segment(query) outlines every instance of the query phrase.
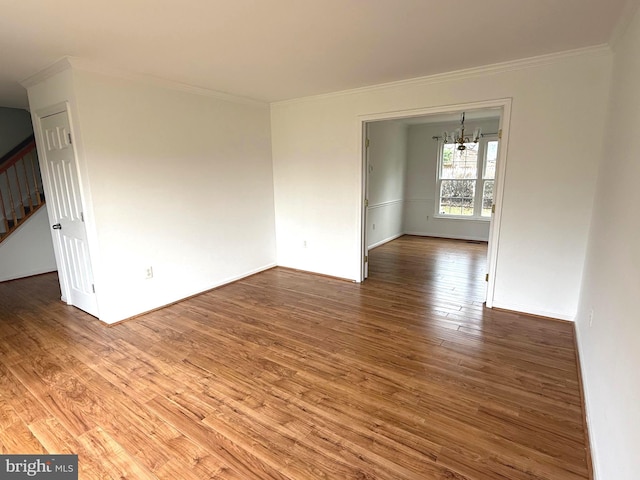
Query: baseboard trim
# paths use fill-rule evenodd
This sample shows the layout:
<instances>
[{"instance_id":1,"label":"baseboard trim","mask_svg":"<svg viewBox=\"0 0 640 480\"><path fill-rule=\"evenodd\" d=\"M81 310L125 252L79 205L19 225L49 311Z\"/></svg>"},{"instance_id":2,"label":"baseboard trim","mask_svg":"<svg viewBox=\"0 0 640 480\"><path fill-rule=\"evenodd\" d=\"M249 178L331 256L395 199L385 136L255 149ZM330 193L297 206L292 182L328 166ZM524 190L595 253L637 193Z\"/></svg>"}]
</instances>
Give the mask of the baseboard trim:
<instances>
[{"instance_id":1,"label":"baseboard trim","mask_svg":"<svg viewBox=\"0 0 640 480\"><path fill-rule=\"evenodd\" d=\"M272 263L237 276L231 277L204 290L194 293L182 298L157 307L123 319L112 322L109 322L99 318L102 323L109 327L112 327L145 315L168 307L182 302L199 296L246 278L276 267L276 263Z\"/></svg>"},{"instance_id":2,"label":"baseboard trim","mask_svg":"<svg viewBox=\"0 0 640 480\"><path fill-rule=\"evenodd\" d=\"M330 275L307 270L283 266L278 266L275 268L279 269L302 273L312 275L318 276L326 278L345 282L354 283L358 283L356 280L343 277L334 276Z\"/></svg>"},{"instance_id":3,"label":"baseboard trim","mask_svg":"<svg viewBox=\"0 0 640 480\"><path fill-rule=\"evenodd\" d=\"M403 235L409 235L426 237L447 239L458 240L464 240L475 241L488 242L488 239L477 236L469 235L442 235L430 233L418 232L405 231Z\"/></svg>"},{"instance_id":4,"label":"baseboard trim","mask_svg":"<svg viewBox=\"0 0 640 480\"><path fill-rule=\"evenodd\" d=\"M530 315L551 320L560 321L571 323L575 323L575 315L562 314L554 312L545 311L527 307L528 306L501 303L494 300L492 308L499 310Z\"/></svg>"},{"instance_id":5,"label":"baseboard trim","mask_svg":"<svg viewBox=\"0 0 640 480\"><path fill-rule=\"evenodd\" d=\"M8 282L37 276L55 272L57 272L57 267L52 267L54 268L39 269L19 274L19 276L15 276L7 278L0 279L0 283Z\"/></svg>"},{"instance_id":6,"label":"baseboard trim","mask_svg":"<svg viewBox=\"0 0 640 480\"><path fill-rule=\"evenodd\" d=\"M405 235L405 233L401 233L397 234L387 238L368 246L368 250L371 250L382 245L392 241Z\"/></svg>"},{"instance_id":7,"label":"baseboard trim","mask_svg":"<svg viewBox=\"0 0 640 480\"><path fill-rule=\"evenodd\" d=\"M581 403L583 415L584 438L585 444L585 450L589 480L595 480L594 461L591 452L591 445L589 417L587 410L587 406L585 385L583 381L581 357L580 356L580 343L578 339L578 330L577 325L574 321L574 326L573 330L574 336L574 343L575 355L577 367L578 383L580 391Z\"/></svg>"}]
</instances>

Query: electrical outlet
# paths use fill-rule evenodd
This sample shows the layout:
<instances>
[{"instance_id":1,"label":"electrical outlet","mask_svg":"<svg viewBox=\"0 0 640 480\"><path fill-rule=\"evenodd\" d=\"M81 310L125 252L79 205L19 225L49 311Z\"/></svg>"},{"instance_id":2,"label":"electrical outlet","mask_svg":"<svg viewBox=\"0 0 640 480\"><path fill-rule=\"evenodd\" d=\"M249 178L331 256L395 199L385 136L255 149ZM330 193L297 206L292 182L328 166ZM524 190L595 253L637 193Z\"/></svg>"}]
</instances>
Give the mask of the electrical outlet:
<instances>
[{"instance_id":1,"label":"electrical outlet","mask_svg":"<svg viewBox=\"0 0 640 480\"><path fill-rule=\"evenodd\" d=\"M146 268L145 273L145 279L149 279L153 278L153 270L152 266L150 266Z\"/></svg>"},{"instance_id":2,"label":"electrical outlet","mask_svg":"<svg viewBox=\"0 0 640 480\"><path fill-rule=\"evenodd\" d=\"M303 240L303 248L307 248L307 241L305 240Z\"/></svg>"}]
</instances>

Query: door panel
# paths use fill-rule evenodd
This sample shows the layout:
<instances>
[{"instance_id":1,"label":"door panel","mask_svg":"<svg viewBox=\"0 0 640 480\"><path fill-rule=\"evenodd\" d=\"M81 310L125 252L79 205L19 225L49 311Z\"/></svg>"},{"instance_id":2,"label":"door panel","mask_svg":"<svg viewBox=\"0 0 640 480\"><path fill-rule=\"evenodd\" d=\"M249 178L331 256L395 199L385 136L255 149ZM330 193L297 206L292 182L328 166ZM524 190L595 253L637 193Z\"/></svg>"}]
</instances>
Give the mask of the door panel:
<instances>
[{"instance_id":1,"label":"door panel","mask_svg":"<svg viewBox=\"0 0 640 480\"><path fill-rule=\"evenodd\" d=\"M51 218L55 219L53 238L59 248L61 265L58 266L62 291L67 302L93 315L97 315L97 305L94 290L92 273L77 172L76 158L72 143L69 121L67 112L63 111L40 119L44 150L44 162L50 190L47 200L51 209Z\"/></svg>"}]
</instances>

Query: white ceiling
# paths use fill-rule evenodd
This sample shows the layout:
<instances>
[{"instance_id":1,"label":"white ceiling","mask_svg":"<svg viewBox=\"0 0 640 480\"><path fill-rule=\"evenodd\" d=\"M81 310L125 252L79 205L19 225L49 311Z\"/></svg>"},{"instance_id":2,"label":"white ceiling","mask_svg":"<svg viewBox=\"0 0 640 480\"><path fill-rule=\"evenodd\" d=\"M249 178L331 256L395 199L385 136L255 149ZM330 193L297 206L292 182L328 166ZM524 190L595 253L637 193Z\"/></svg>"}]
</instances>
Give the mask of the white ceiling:
<instances>
[{"instance_id":1,"label":"white ceiling","mask_svg":"<svg viewBox=\"0 0 640 480\"><path fill-rule=\"evenodd\" d=\"M359 87L606 43L610 38L626 0L296 0L295 0L0 0L0 106L26 107L26 93L18 83L68 54L113 68L149 75L187 84L266 101L274 101Z\"/></svg>"}]
</instances>

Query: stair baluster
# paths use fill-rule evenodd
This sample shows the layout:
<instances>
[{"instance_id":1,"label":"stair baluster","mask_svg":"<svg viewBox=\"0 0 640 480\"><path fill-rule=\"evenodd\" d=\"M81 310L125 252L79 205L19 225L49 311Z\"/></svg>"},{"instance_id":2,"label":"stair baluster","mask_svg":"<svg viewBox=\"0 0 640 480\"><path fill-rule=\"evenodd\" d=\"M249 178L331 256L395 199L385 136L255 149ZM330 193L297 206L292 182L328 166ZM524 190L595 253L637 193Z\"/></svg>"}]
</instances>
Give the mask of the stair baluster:
<instances>
[{"instance_id":1,"label":"stair baluster","mask_svg":"<svg viewBox=\"0 0 640 480\"><path fill-rule=\"evenodd\" d=\"M37 158L35 154L35 150L32 150L28 155L30 162L32 176L33 180L34 188L34 192L36 200L36 205L41 206L42 200L38 183L40 176L39 167L36 172Z\"/></svg>"},{"instance_id":2,"label":"stair baluster","mask_svg":"<svg viewBox=\"0 0 640 480\"><path fill-rule=\"evenodd\" d=\"M32 211L34 206L33 201L31 190L29 183L29 177L27 173L26 164L26 155L20 161L22 165L22 169L24 180L27 199L29 212ZM16 166L17 169L17 163Z\"/></svg>"},{"instance_id":3,"label":"stair baluster","mask_svg":"<svg viewBox=\"0 0 640 480\"><path fill-rule=\"evenodd\" d=\"M17 206L19 210L19 218L23 218L26 213L25 211L23 197L20 184L20 180L18 176L18 171L17 164L19 160L14 163L13 168L14 175L16 183L16 187L18 196L18 204Z\"/></svg>"},{"instance_id":4,"label":"stair baluster","mask_svg":"<svg viewBox=\"0 0 640 480\"><path fill-rule=\"evenodd\" d=\"M17 217L14 201L14 195L11 187L11 183L8 171L8 168L4 173L6 177L7 182L6 182L9 201L10 212L9 212L12 218L9 222L14 222L10 226L10 230L16 226L18 222L18 215Z\"/></svg>"},{"instance_id":5,"label":"stair baluster","mask_svg":"<svg viewBox=\"0 0 640 480\"><path fill-rule=\"evenodd\" d=\"M41 180L34 138L30 137L17 146L10 152L0 159L0 211L2 215L0 233L0 242L5 239L45 203L44 197L41 193ZM23 196L23 190L28 197Z\"/></svg>"},{"instance_id":6,"label":"stair baluster","mask_svg":"<svg viewBox=\"0 0 640 480\"><path fill-rule=\"evenodd\" d=\"M4 196L2 190L0 189L0 206L2 215L2 219L4 228L4 232L1 232L3 235L9 232L9 224L8 222L6 209L4 200ZM6 172L2 172L1 174L0 172L0 187L2 186L2 175L6 176Z\"/></svg>"}]
</instances>

